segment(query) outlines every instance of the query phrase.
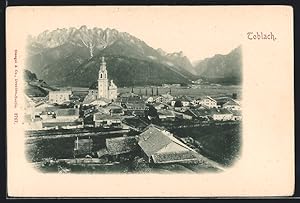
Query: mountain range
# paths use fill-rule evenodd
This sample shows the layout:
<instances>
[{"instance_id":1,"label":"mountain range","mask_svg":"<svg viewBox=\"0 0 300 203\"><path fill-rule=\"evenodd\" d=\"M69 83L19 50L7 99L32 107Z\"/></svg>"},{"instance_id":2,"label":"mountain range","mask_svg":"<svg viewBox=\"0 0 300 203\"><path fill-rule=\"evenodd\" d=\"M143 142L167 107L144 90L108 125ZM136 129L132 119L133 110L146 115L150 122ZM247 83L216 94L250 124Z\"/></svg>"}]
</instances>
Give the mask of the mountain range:
<instances>
[{"instance_id":1,"label":"mountain range","mask_svg":"<svg viewBox=\"0 0 300 203\"><path fill-rule=\"evenodd\" d=\"M242 73L242 50L241 46L239 46L231 51L229 54L225 55L218 54L210 58L207 58L195 64L195 71L197 75L201 76L201 78L207 81L216 83L227 84L240 84L242 79L241 77Z\"/></svg>"},{"instance_id":2,"label":"mountain range","mask_svg":"<svg viewBox=\"0 0 300 203\"><path fill-rule=\"evenodd\" d=\"M216 60L217 55L211 58L200 62L193 66L189 59L181 52L171 53L167 53L161 49L154 49L141 40L125 32L120 32L114 29L108 29L94 28L90 29L85 26L78 28L68 28L58 29L50 31L46 30L37 36L28 36L27 50L28 54L27 59L26 68L34 73L41 79L50 85L65 86L77 86L88 87L96 81L100 63L100 59L103 55L107 63L108 76L119 86L146 85L159 85L165 83L182 83L186 84L192 81L200 78L211 79L213 74L217 74L215 78L219 78L219 75L230 78L232 73L235 77L241 72L236 65L232 69L231 64L239 64L236 60L241 60L238 54L233 57L230 54L228 62L225 54L222 60ZM224 63L228 65L219 65L218 63ZM219 71L211 71L216 68ZM216 62L209 62L211 60Z\"/></svg>"}]
</instances>

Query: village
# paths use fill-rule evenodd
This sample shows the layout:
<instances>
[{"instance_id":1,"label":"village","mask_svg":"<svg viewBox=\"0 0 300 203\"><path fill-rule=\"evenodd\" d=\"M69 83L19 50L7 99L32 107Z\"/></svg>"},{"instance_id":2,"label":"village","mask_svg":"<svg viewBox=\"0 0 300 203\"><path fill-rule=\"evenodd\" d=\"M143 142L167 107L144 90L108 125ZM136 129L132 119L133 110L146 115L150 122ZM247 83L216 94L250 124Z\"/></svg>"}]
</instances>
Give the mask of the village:
<instances>
[{"instance_id":1,"label":"village","mask_svg":"<svg viewBox=\"0 0 300 203\"><path fill-rule=\"evenodd\" d=\"M201 96L173 95L172 90L177 84L163 85L165 89L170 88L167 92L159 93L159 87L152 87L148 93L148 88L136 90L132 87L130 92L119 93L118 88L113 81L108 79L105 59L103 56L99 71L97 88L90 88L86 94L70 89L63 89L52 91L44 98L25 95L25 112L24 121L29 139L42 138L47 139L65 137L71 137L74 148L71 156L62 159L43 157L43 165L58 167L58 172L69 172L74 165L88 167L102 165L112 165L130 161L130 165L144 164L148 170L164 164L174 164L178 163L196 165L206 168L213 168L220 170L224 167L201 154L202 144L190 137L184 137L173 133L173 129L184 129L206 126L231 125L239 124L242 119L241 108L241 102L237 94L233 92L231 96L225 96L213 97L209 95ZM103 137L103 142L99 148L96 137ZM63 166L62 162L68 165Z\"/></svg>"}]
</instances>

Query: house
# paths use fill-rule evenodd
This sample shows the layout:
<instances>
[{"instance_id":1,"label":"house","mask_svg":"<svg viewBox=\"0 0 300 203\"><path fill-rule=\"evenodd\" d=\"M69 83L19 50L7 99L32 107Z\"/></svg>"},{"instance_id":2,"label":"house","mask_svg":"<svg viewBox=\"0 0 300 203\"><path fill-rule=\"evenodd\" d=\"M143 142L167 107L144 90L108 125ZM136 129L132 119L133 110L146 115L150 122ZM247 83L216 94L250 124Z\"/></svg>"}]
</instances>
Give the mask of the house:
<instances>
[{"instance_id":1,"label":"house","mask_svg":"<svg viewBox=\"0 0 300 203\"><path fill-rule=\"evenodd\" d=\"M189 109L186 113L193 116L194 118L202 120L209 120L210 114L211 116L211 111L208 109L203 109L197 108L199 109Z\"/></svg>"},{"instance_id":2,"label":"house","mask_svg":"<svg viewBox=\"0 0 300 203\"><path fill-rule=\"evenodd\" d=\"M121 120L119 116L114 116L108 115L101 113L95 113L93 116L94 125L95 127L110 128L122 128L122 124Z\"/></svg>"},{"instance_id":3,"label":"house","mask_svg":"<svg viewBox=\"0 0 300 203\"><path fill-rule=\"evenodd\" d=\"M133 115L143 117L145 116L145 111L146 111L150 108L143 102L130 103L132 102L128 103L126 103L125 106L125 110L127 115Z\"/></svg>"},{"instance_id":4,"label":"house","mask_svg":"<svg viewBox=\"0 0 300 203\"><path fill-rule=\"evenodd\" d=\"M223 106L223 108L231 110L241 110L241 108L240 104L236 101L232 99L230 99L230 100L226 102Z\"/></svg>"},{"instance_id":5,"label":"house","mask_svg":"<svg viewBox=\"0 0 300 203\"><path fill-rule=\"evenodd\" d=\"M52 104L51 104L41 101L43 102L39 102L35 105L34 106L34 112L36 113L40 113L46 110L46 108L53 107L51 108L56 107Z\"/></svg>"},{"instance_id":6,"label":"house","mask_svg":"<svg viewBox=\"0 0 300 203\"><path fill-rule=\"evenodd\" d=\"M159 103L160 99L159 96L151 96L147 98L146 102L148 103L152 103L156 102L156 99Z\"/></svg>"},{"instance_id":7,"label":"house","mask_svg":"<svg viewBox=\"0 0 300 203\"><path fill-rule=\"evenodd\" d=\"M190 104L192 100L192 99L187 96L183 96L179 97L175 99L174 98L171 102L171 106L176 107L176 104L178 108L180 106L184 107L186 107L190 106ZM180 105L179 106L177 104L179 103L180 101Z\"/></svg>"},{"instance_id":8,"label":"house","mask_svg":"<svg viewBox=\"0 0 300 203\"><path fill-rule=\"evenodd\" d=\"M204 96L206 97L202 98L200 104L208 108L215 108L219 107L217 105L217 101L209 96Z\"/></svg>"},{"instance_id":9,"label":"house","mask_svg":"<svg viewBox=\"0 0 300 203\"><path fill-rule=\"evenodd\" d=\"M111 103L111 100L108 99L103 97L99 97L96 95L88 95L84 98L83 102L83 106L105 106Z\"/></svg>"},{"instance_id":10,"label":"house","mask_svg":"<svg viewBox=\"0 0 300 203\"><path fill-rule=\"evenodd\" d=\"M140 146L143 155L146 161L150 163L160 164L163 163L177 163L182 162L184 163L197 160L197 152L192 149L176 138L169 132L165 130L159 128L153 125L149 125L139 136L138 140L139 138L138 145Z\"/></svg>"},{"instance_id":11,"label":"house","mask_svg":"<svg viewBox=\"0 0 300 203\"><path fill-rule=\"evenodd\" d=\"M55 116L56 111L62 107L52 105L52 104L47 103L43 102L38 102L40 103L36 104L32 112L31 113L32 119L39 118L43 119L43 120L51 118L54 118Z\"/></svg>"},{"instance_id":12,"label":"house","mask_svg":"<svg viewBox=\"0 0 300 203\"><path fill-rule=\"evenodd\" d=\"M78 119L79 117L79 109L69 108L67 109L57 109L56 112L56 119L59 120L70 121L74 121Z\"/></svg>"},{"instance_id":13,"label":"house","mask_svg":"<svg viewBox=\"0 0 300 203\"><path fill-rule=\"evenodd\" d=\"M232 114L232 119L230 120L238 121L242 120L242 115L240 110L230 110L230 111L233 115Z\"/></svg>"},{"instance_id":14,"label":"house","mask_svg":"<svg viewBox=\"0 0 300 203\"><path fill-rule=\"evenodd\" d=\"M70 90L61 90L59 91L50 91L48 97L49 95L49 101L50 103L54 103L61 104L65 102L69 102L70 100L71 94L72 96L72 91Z\"/></svg>"},{"instance_id":15,"label":"house","mask_svg":"<svg viewBox=\"0 0 300 203\"><path fill-rule=\"evenodd\" d=\"M155 103L151 105L157 110L166 109L169 107L161 103Z\"/></svg>"},{"instance_id":16,"label":"house","mask_svg":"<svg viewBox=\"0 0 300 203\"><path fill-rule=\"evenodd\" d=\"M112 104L104 108L107 109L109 114L113 116L114 115L120 115L118 116L124 115L124 111L122 107L116 104Z\"/></svg>"},{"instance_id":17,"label":"house","mask_svg":"<svg viewBox=\"0 0 300 203\"><path fill-rule=\"evenodd\" d=\"M72 121L63 120L51 119L52 120L47 120L42 122L42 127L44 130L55 129L68 129L83 128L83 123L82 119L80 119Z\"/></svg>"},{"instance_id":18,"label":"house","mask_svg":"<svg viewBox=\"0 0 300 203\"><path fill-rule=\"evenodd\" d=\"M149 103L155 102L158 103L166 103L166 104L171 102L174 98L171 94L170 96L170 93L165 93L167 94L163 94L159 96L153 96L149 97L147 101L149 101Z\"/></svg>"},{"instance_id":19,"label":"house","mask_svg":"<svg viewBox=\"0 0 300 203\"><path fill-rule=\"evenodd\" d=\"M191 102L193 106L200 106L202 103L202 98L200 97L193 99L193 101Z\"/></svg>"},{"instance_id":20,"label":"house","mask_svg":"<svg viewBox=\"0 0 300 203\"><path fill-rule=\"evenodd\" d=\"M55 118L55 115L50 112L44 111L43 112L39 114L39 116L42 120L46 120Z\"/></svg>"},{"instance_id":21,"label":"house","mask_svg":"<svg viewBox=\"0 0 300 203\"><path fill-rule=\"evenodd\" d=\"M209 110L211 111L211 116L213 120L218 121L226 121L231 120L233 115L232 112L228 111L230 110L224 109L213 109Z\"/></svg>"},{"instance_id":22,"label":"house","mask_svg":"<svg viewBox=\"0 0 300 203\"><path fill-rule=\"evenodd\" d=\"M161 102L164 103L170 103L174 98L169 92L165 94L162 94L161 97Z\"/></svg>"},{"instance_id":23,"label":"house","mask_svg":"<svg viewBox=\"0 0 300 203\"><path fill-rule=\"evenodd\" d=\"M158 118L162 121L174 121L176 117L175 113L173 112L175 111L167 110L159 110L157 111L158 115Z\"/></svg>"}]
</instances>

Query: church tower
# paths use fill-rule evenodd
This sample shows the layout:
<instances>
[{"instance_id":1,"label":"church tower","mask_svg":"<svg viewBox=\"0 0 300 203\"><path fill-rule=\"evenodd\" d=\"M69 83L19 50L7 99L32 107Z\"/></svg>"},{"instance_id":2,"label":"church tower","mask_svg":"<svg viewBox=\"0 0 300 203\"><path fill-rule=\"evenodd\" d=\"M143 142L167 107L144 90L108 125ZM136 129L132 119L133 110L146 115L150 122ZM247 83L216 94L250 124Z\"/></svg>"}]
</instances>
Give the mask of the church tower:
<instances>
[{"instance_id":1,"label":"church tower","mask_svg":"<svg viewBox=\"0 0 300 203\"><path fill-rule=\"evenodd\" d=\"M108 91L108 80L107 75L106 64L103 56L102 59L99 72L98 81L98 98L104 97L105 98L109 98Z\"/></svg>"}]
</instances>

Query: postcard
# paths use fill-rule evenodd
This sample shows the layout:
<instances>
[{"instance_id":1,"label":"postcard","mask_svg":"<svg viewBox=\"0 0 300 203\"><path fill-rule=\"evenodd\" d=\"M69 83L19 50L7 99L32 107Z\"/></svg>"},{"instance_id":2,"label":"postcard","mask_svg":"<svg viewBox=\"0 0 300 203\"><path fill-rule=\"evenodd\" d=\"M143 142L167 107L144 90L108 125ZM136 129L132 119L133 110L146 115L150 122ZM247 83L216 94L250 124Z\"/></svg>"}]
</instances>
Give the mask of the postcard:
<instances>
[{"instance_id":1,"label":"postcard","mask_svg":"<svg viewBox=\"0 0 300 203\"><path fill-rule=\"evenodd\" d=\"M294 161L294 102L293 9L289 6L38 6L22 7L7 7L6 29L7 66L7 185L9 197L158 197L212 197L291 196L294 191L295 166Z\"/></svg>"}]
</instances>

